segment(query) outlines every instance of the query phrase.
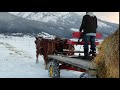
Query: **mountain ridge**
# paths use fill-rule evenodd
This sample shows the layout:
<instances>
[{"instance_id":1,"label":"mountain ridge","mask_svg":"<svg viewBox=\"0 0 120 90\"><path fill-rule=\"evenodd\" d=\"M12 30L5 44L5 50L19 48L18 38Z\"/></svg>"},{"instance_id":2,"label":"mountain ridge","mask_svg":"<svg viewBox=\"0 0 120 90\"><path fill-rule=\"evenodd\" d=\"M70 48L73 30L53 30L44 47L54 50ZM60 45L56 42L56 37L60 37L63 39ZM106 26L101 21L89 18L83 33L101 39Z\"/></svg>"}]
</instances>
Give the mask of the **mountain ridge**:
<instances>
[{"instance_id":1,"label":"mountain ridge","mask_svg":"<svg viewBox=\"0 0 120 90\"><path fill-rule=\"evenodd\" d=\"M29 12L25 16L26 12L21 12L16 15L12 14L14 13L4 12L0 12L0 25L1 23L0 29L0 33L6 32L7 33L27 33L36 34L41 32L45 32L51 34L51 35L55 35L61 37L67 38L71 38L73 31L70 29L73 28L77 30L79 30L80 24L81 26L82 18L83 15L80 16L73 12L59 13L47 12L43 14L44 13L38 12L36 12L35 11L34 16L32 12ZM97 31L104 34L105 35L109 35L113 33L114 31L115 33L116 27L117 29L119 25L118 24L114 24L109 22L103 21L99 19L98 18L98 23L99 27L98 27ZM38 18L42 18L40 17L43 16L45 17L43 18L48 18L48 19L49 22L42 22L45 20L41 21L39 20L27 19L31 17L31 18L35 17ZM57 20L49 21L51 19L53 18ZM24 16L19 16L19 15L23 15ZM32 15L30 15L31 13L32 13ZM42 15L40 16L41 13ZM39 16L37 17L35 16ZM49 18L47 17L51 17Z\"/></svg>"}]
</instances>

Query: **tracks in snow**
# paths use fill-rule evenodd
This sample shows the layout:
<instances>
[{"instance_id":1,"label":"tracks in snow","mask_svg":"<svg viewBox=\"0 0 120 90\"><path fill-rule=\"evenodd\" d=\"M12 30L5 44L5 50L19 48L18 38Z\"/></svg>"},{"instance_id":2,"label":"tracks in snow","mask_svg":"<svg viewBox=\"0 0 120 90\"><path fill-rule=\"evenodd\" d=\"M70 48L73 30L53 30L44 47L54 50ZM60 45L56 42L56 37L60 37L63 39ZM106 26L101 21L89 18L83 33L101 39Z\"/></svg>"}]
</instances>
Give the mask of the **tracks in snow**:
<instances>
[{"instance_id":1,"label":"tracks in snow","mask_svg":"<svg viewBox=\"0 0 120 90\"><path fill-rule=\"evenodd\" d=\"M12 51L8 53L11 55L17 55L22 56L26 58L31 58L29 59L33 58L29 55L27 55L29 54L22 50L19 50L13 46L8 43L0 42L1 46L2 45L10 51Z\"/></svg>"}]
</instances>

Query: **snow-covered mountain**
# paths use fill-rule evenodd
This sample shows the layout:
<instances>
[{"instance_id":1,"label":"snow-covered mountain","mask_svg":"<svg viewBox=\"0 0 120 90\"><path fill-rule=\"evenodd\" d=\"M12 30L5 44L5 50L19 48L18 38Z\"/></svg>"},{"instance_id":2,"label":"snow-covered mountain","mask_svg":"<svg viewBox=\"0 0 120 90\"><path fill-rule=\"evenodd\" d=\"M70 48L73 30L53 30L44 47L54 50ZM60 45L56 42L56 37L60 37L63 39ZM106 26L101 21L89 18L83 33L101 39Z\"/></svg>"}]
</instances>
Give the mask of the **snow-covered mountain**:
<instances>
[{"instance_id":1,"label":"snow-covered mountain","mask_svg":"<svg viewBox=\"0 0 120 90\"><path fill-rule=\"evenodd\" d=\"M64 23L65 18L69 18L71 14L68 12L8 12L10 13L17 16L25 18L31 20L35 20L45 22L52 22L57 23L59 21L63 21Z\"/></svg>"},{"instance_id":2,"label":"snow-covered mountain","mask_svg":"<svg viewBox=\"0 0 120 90\"><path fill-rule=\"evenodd\" d=\"M77 24L80 24L80 20L83 18L81 17L75 13L73 12L8 12L19 17L25 18L25 19L38 21L47 23L54 24L58 26L59 26L60 29L63 29L67 27L68 28L69 27L70 28L77 27L78 29L79 25Z\"/></svg>"},{"instance_id":3,"label":"snow-covered mountain","mask_svg":"<svg viewBox=\"0 0 120 90\"><path fill-rule=\"evenodd\" d=\"M70 38L73 31L79 31L79 28L81 24L82 20L83 14L79 15L73 12L8 12L10 13L4 12L0 12L0 22L2 25L2 27L6 27L6 24L9 25L6 32L17 32L22 33L20 32L27 33L36 33L44 32L61 37ZM120 25L112 23L98 19L98 27L97 31L103 33L105 37L106 36L112 34L118 27ZM12 21L11 19L12 16ZM10 22L9 20L10 18ZM5 24L5 20L6 22Z\"/></svg>"}]
</instances>

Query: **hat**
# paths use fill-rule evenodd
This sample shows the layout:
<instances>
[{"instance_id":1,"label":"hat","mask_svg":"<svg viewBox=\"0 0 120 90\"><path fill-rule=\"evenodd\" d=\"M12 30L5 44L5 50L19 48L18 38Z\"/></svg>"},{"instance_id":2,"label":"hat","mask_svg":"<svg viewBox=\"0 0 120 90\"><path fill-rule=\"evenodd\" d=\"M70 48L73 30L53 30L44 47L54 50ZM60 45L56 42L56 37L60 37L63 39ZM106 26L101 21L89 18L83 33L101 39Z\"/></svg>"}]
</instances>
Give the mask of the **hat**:
<instances>
[{"instance_id":1,"label":"hat","mask_svg":"<svg viewBox=\"0 0 120 90\"><path fill-rule=\"evenodd\" d=\"M95 15L94 16L93 12L86 12L86 16L87 15L94 17Z\"/></svg>"}]
</instances>

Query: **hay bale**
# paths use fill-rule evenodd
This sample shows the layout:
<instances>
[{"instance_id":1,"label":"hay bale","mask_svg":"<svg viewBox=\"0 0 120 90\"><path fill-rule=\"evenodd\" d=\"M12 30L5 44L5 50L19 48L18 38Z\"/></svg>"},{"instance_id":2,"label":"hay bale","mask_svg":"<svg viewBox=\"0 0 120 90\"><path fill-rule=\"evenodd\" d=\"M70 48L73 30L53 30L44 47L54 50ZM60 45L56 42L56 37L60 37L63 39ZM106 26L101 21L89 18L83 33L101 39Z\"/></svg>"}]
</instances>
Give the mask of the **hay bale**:
<instances>
[{"instance_id":1,"label":"hay bale","mask_svg":"<svg viewBox=\"0 0 120 90\"><path fill-rule=\"evenodd\" d=\"M99 51L93 62L97 65L98 70L97 72L97 76L100 78L119 78L119 28L115 33L104 40L101 44L98 49Z\"/></svg>"}]
</instances>

